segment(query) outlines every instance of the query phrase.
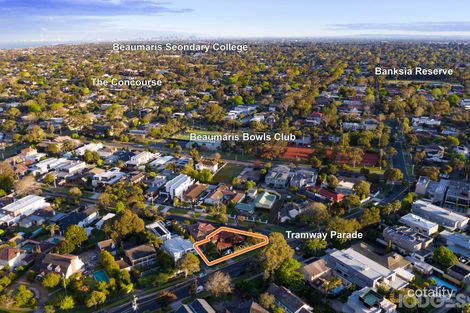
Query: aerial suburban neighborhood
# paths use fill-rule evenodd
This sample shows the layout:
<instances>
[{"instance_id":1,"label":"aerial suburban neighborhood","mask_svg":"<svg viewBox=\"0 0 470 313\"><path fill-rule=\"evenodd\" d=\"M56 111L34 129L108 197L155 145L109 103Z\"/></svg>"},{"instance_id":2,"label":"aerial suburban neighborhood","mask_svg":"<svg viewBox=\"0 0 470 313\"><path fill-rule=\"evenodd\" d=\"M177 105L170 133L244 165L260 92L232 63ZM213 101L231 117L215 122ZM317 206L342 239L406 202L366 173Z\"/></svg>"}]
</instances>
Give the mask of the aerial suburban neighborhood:
<instances>
[{"instance_id":1,"label":"aerial suburban neighborhood","mask_svg":"<svg viewBox=\"0 0 470 313\"><path fill-rule=\"evenodd\" d=\"M0 312L60 312L83 313L157 312L280 313L337 312L355 313L404 312L470 312L470 46L468 40L399 40L231 39L178 40L170 36L156 40L77 42L0 48Z\"/></svg>"}]
</instances>

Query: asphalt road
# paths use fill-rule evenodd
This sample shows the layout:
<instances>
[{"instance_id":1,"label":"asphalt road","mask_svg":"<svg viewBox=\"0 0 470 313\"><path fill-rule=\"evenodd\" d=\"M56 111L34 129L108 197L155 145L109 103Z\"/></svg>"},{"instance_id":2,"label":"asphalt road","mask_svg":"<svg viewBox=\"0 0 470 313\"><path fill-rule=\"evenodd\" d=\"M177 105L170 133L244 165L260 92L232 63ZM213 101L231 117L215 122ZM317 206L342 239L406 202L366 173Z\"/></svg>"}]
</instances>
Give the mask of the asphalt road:
<instances>
[{"instance_id":1,"label":"asphalt road","mask_svg":"<svg viewBox=\"0 0 470 313\"><path fill-rule=\"evenodd\" d=\"M157 295L162 291L158 291L147 295L139 297L138 302L137 300L138 306L137 312L133 310L132 303L127 303L110 309L97 311L100 313L142 313L146 311L155 311L162 307L161 304L157 300ZM204 285L211 275L211 273L202 278L192 278L184 282L164 289L170 291L176 295L178 301L190 296L189 287L194 281L196 279L198 286ZM230 264L221 269L220 270L228 274L233 278L239 275L241 270L249 267L249 265L252 261L252 257L249 257L238 262ZM259 273L253 273L254 276Z\"/></svg>"}]
</instances>

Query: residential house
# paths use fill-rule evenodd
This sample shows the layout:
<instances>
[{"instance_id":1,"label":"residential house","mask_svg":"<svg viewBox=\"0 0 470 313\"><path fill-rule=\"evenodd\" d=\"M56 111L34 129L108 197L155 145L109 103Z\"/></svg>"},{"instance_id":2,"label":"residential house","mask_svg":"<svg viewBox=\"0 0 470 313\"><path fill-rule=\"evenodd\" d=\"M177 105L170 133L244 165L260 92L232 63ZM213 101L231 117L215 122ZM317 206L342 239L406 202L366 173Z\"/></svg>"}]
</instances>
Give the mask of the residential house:
<instances>
[{"instance_id":1,"label":"residential house","mask_svg":"<svg viewBox=\"0 0 470 313\"><path fill-rule=\"evenodd\" d=\"M268 172L265 177L265 181L267 185L277 188L285 188L289 186L289 183L291 176L289 167L284 165L278 165L278 166L271 168Z\"/></svg>"},{"instance_id":2,"label":"residential house","mask_svg":"<svg viewBox=\"0 0 470 313\"><path fill-rule=\"evenodd\" d=\"M108 240L104 240L97 243L98 249L101 251L105 250L112 254L112 255L116 255L118 247L117 244L114 239L106 239Z\"/></svg>"},{"instance_id":3,"label":"residential house","mask_svg":"<svg viewBox=\"0 0 470 313\"><path fill-rule=\"evenodd\" d=\"M149 230L153 233L159 238L163 241L171 239L171 234L162 221L156 221L156 222L146 225L145 228Z\"/></svg>"},{"instance_id":4,"label":"residential house","mask_svg":"<svg viewBox=\"0 0 470 313\"><path fill-rule=\"evenodd\" d=\"M26 256L26 250L15 248L7 245L1 248L0 249L0 269L7 267L12 271L13 270L17 267L23 265L23 260Z\"/></svg>"},{"instance_id":5,"label":"residential house","mask_svg":"<svg viewBox=\"0 0 470 313\"><path fill-rule=\"evenodd\" d=\"M212 173L213 173L217 172L218 168L218 162L214 160L209 160L201 159L196 165L196 170L200 171L205 169L208 170Z\"/></svg>"},{"instance_id":6,"label":"residential house","mask_svg":"<svg viewBox=\"0 0 470 313\"><path fill-rule=\"evenodd\" d=\"M184 192L189 189L190 186L194 183L194 179L186 175L182 174L181 174L169 181L165 184L165 188L166 192L170 195L171 199L177 198L181 198Z\"/></svg>"},{"instance_id":7,"label":"residential house","mask_svg":"<svg viewBox=\"0 0 470 313\"><path fill-rule=\"evenodd\" d=\"M224 313L268 313L270 312L265 309L259 304L253 300L249 300L241 302L238 302L236 299L235 303L226 306L225 309Z\"/></svg>"},{"instance_id":8,"label":"residential house","mask_svg":"<svg viewBox=\"0 0 470 313\"><path fill-rule=\"evenodd\" d=\"M470 236L456 232L452 232L445 230L440 233L440 239L442 239L447 247L456 254L470 259Z\"/></svg>"},{"instance_id":9,"label":"residential house","mask_svg":"<svg viewBox=\"0 0 470 313\"><path fill-rule=\"evenodd\" d=\"M198 183L193 185L184 193L183 199L190 202L191 203L196 203L201 195L208 187L208 185L206 184L202 184Z\"/></svg>"},{"instance_id":10,"label":"residential house","mask_svg":"<svg viewBox=\"0 0 470 313\"><path fill-rule=\"evenodd\" d=\"M99 218L99 212L96 206L92 206L80 212L72 212L57 222L61 230L64 231L71 225L77 225L83 228L87 227Z\"/></svg>"},{"instance_id":11,"label":"residential house","mask_svg":"<svg viewBox=\"0 0 470 313\"><path fill-rule=\"evenodd\" d=\"M193 252L194 250L193 244L190 240L184 239L178 236L173 238L172 238L163 242L162 249L166 251L172 258L175 262L179 260L181 258L187 253Z\"/></svg>"},{"instance_id":12,"label":"residential house","mask_svg":"<svg viewBox=\"0 0 470 313\"><path fill-rule=\"evenodd\" d=\"M310 170L301 169L296 171L292 175L290 182L290 186L301 188L299 187L306 187L315 185L317 178L317 174L314 170Z\"/></svg>"},{"instance_id":13,"label":"residential house","mask_svg":"<svg viewBox=\"0 0 470 313\"><path fill-rule=\"evenodd\" d=\"M220 204L223 200L226 191L229 190L229 186L222 184L216 187L209 196L204 199L204 203L212 205L216 205Z\"/></svg>"},{"instance_id":14,"label":"residential house","mask_svg":"<svg viewBox=\"0 0 470 313\"><path fill-rule=\"evenodd\" d=\"M199 222L189 226L189 231L192 237L197 241L199 241L205 239L207 235L208 235L214 231L215 231L215 227L212 224Z\"/></svg>"},{"instance_id":15,"label":"residential house","mask_svg":"<svg viewBox=\"0 0 470 313\"><path fill-rule=\"evenodd\" d=\"M391 241L394 246L400 251L404 253L411 253L426 249L428 247L432 244L433 238L416 232L407 226L397 225L396 225L385 228L383 231L384 240Z\"/></svg>"},{"instance_id":16,"label":"residential house","mask_svg":"<svg viewBox=\"0 0 470 313\"><path fill-rule=\"evenodd\" d=\"M129 260L132 268L144 268L156 264L157 260L157 252L153 246L149 244L144 244L137 246L124 250L124 254Z\"/></svg>"},{"instance_id":17,"label":"residential house","mask_svg":"<svg viewBox=\"0 0 470 313\"><path fill-rule=\"evenodd\" d=\"M397 312L397 305L390 301L380 294L369 287L365 287L352 293L348 298L347 302L342 309L344 313L393 313Z\"/></svg>"},{"instance_id":18,"label":"residential house","mask_svg":"<svg viewBox=\"0 0 470 313\"><path fill-rule=\"evenodd\" d=\"M434 223L414 214L410 213L408 213L400 218L400 223L401 223L408 226L413 229L425 235L430 236L437 232L439 227L438 223Z\"/></svg>"},{"instance_id":19,"label":"residential house","mask_svg":"<svg viewBox=\"0 0 470 313\"><path fill-rule=\"evenodd\" d=\"M447 208L453 211L462 213L467 215L470 214L470 182L461 180L452 180L442 179L438 182L433 181L428 177L424 176L420 176L416 185L415 190L416 194L425 195L433 203Z\"/></svg>"},{"instance_id":20,"label":"residential house","mask_svg":"<svg viewBox=\"0 0 470 313\"><path fill-rule=\"evenodd\" d=\"M265 209L269 210L272 209L274 205L277 198L277 196L268 192L264 191L258 195L254 201L254 204L256 208Z\"/></svg>"},{"instance_id":21,"label":"residential house","mask_svg":"<svg viewBox=\"0 0 470 313\"><path fill-rule=\"evenodd\" d=\"M0 209L0 224L5 224L10 226L19 221L19 220L32 214L39 210L49 208L50 204L46 202L45 198L40 196L34 195L28 195L5 206Z\"/></svg>"},{"instance_id":22,"label":"residential house","mask_svg":"<svg viewBox=\"0 0 470 313\"><path fill-rule=\"evenodd\" d=\"M412 205L412 211L413 213L430 221L452 230L457 229L466 229L469 221L469 218L438 206L428 202L421 200L416 200Z\"/></svg>"},{"instance_id":23,"label":"residential house","mask_svg":"<svg viewBox=\"0 0 470 313\"><path fill-rule=\"evenodd\" d=\"M126 174L121 172L119 168L115 167L105 172L97 174L94 175L92 179L92 185L93 187L97 187L101 185L112 185L119 181L121 179L126 176Z\"/></svg>"},{"instance_id":24,"label":"residential house","mask_svg":"<svg viewBox=\"0 0 470 313\"><path fill-rule=\"evenodd\" d=\"M216 247L219 251L223 251L231 248L234 246L242 244L244 241L244 237L240 235L230 232L224 231L222 231L211 237L211 241Z\"/></svg>"},{"instance_id":25,"label":"residential house","mask_svg":"<svg viewBox=\"0 0 470 313\"><path fill-rule=\"evenodd\" d=\"M73 153L78 156L83 156L87 150L89 151L96 152L104 148L103 144L101 143L90 143L78 148Z\"/></svg>"},{"instance_id":26,"label":"residential house","mask_svg":"<svg viewBox=\"0 0 470 313\"><path fill-rule=\"evenodd\" d=\"M78 256L74 255L65 255L54 253L50 253L45 255L40 264L40 275L43 276L49 272L60 274L64 278L68 278L74 274L82 271L84 267L84 263Z\"/></svg>"},{"instance_id":27,"label":"residential house","mask_svg":"<svg viewBox=\"0 0 470 313\"><path fill-rule=\"evenodd\" d=\"M329 267L327 261L322 258L305 265L301 267L299 271L303 274L305 281L314 287L320 289L324 281L330 277L334 276L334 271Z\"/></svg>"},{"instance_id":28,"label":"residential house","mask_svg":"<svg viewBox=\"0 0 470 313\"><path fill-rule=\"evenodd\" d=\"M126 165L129 166L138 167L136 166L144 165L148 163L156 158L160 156L160 154L155 154L148 151L143 151L131 157L129 161L126 162Z\"/></svg>"},{"instance_id":29,"label":"residential house","mask_svg":"<svg viewBox=\"0 0 470 313\"><path fill-rule=\"evenodd\" d=\"M304 301L294 294L288 289L282 286L279 286L273 283L267 288L267 293L271 294L275 299L275 304L283 309L285 313L303 313L312 312L314 309L304 302Z\"/></svg>"},{"instance_id":30,"label":"residential house","mask_svg":"<svg viewBox=\"0 0 470 313\"><path fill-rule=\"evenodd\" d=\"M216 312L208 302L204 299L194 299L193 301L188 304L182 304L180 308L177 309L175 313L216 313Z\"/></svg>"},{"instance_id":31,"label":"residential house","mask_svg":"<svg viewBox=\"0 0 470 313\"><path fill-rule=\"evenodd\" d=\"M351 248L344 250L337 250L331 253L327 256L327 260L330 267L334 269L337 274L360 287L369 287L374 288L381 283L385 283L394 289L398 290L409 284L407 282L396 276L396 273L373 260L367 257Z\"/></svg>"}]
</instances>

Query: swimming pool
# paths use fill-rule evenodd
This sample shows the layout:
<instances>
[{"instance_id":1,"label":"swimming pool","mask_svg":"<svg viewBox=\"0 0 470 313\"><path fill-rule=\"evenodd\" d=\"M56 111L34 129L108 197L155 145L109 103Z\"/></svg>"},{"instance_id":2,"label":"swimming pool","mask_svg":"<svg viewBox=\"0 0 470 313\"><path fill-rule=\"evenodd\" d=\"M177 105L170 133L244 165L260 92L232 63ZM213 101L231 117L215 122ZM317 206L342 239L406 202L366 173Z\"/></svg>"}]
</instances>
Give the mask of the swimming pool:
<instances>
[{"instance_id":1,"label":"swimming pool","mask_svg":"<svg viewBox=\"0 0 470 313\"><path fill-rule=\"evenodd\" d=\"M93 273L92 274L96 281L100 282L101 281L105 281L103 282L109 283L109 278L105 271L106 270L100 270Z\"/></svg>"},{"instance_id":2,"label":"swimming pool","mask_svg":"<svg viewBox=\"0 0 470 313\"><path fill-rule=\"evenodd\" d=\"M445 287L457 293L458 289L456 286L433 275L433 276L429 277L431 278L435 281L438 286Z\"/></svg>"}]
</instances>

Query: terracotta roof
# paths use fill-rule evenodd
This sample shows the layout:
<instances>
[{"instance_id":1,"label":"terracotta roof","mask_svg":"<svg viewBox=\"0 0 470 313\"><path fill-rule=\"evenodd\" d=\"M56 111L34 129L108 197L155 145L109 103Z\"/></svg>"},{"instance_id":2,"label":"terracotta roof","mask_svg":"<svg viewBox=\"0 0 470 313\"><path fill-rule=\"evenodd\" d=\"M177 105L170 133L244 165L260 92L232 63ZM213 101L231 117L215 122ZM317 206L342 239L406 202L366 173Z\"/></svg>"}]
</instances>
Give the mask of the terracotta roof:
<instances>
[{"instance_id":1,"label":"terracotta roof","mask_svg":"<svg viewBox=\"0 0 470 313\"><path fill-rule=\"evenodd\" d=\"M6 246L0 249L0 260L9 261L13 260L17 255L23 253L25 250L20 249L11 247L12 246Z\"/></svg>"},{"instance_id":2,"label":"terracotta roof","mask_svg":"<svg viewBox=\"0 0 470 313\"><path fill-rule=\"evenodd\" d=\"M207 235L215 230L215 228L213 225L206 223L197 223L193 225L191 225L189 230L191 235L192 235L195 240L199 240L204 239Z\"/></svg>"}]
</instances>

